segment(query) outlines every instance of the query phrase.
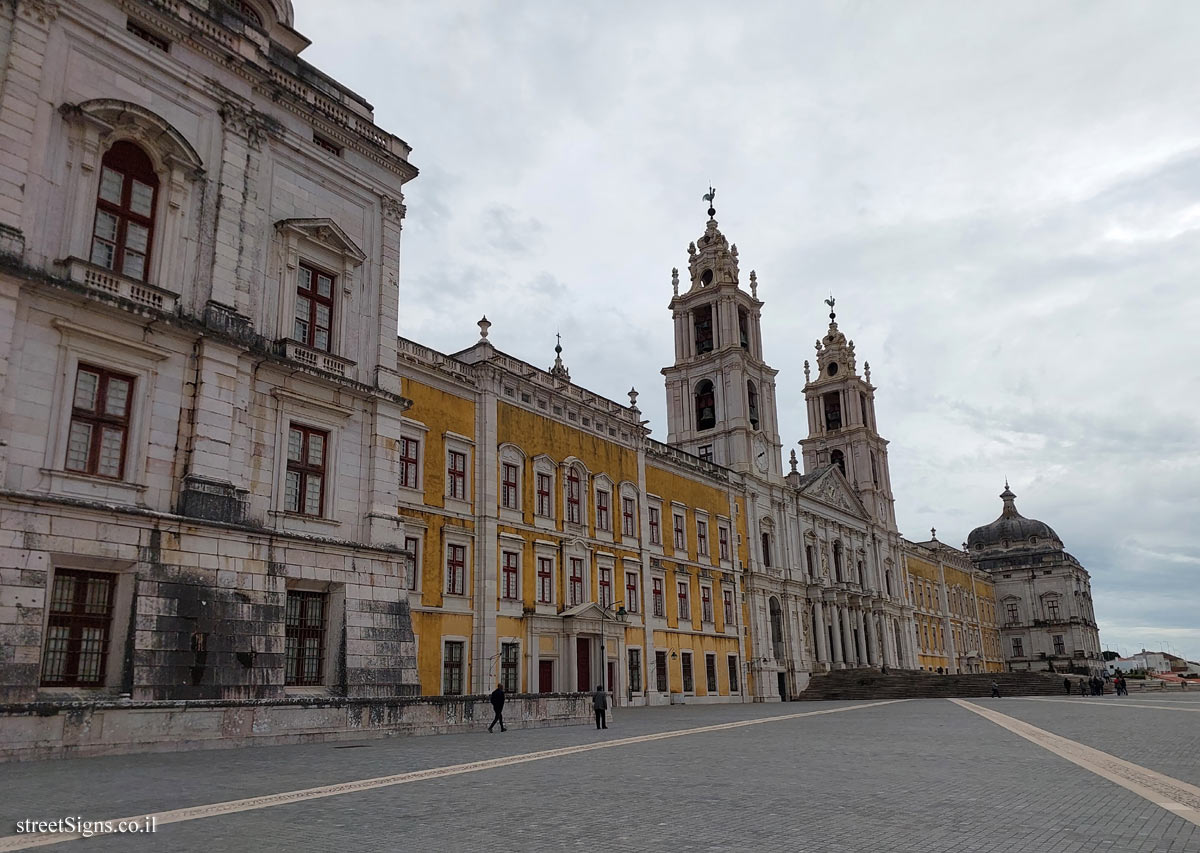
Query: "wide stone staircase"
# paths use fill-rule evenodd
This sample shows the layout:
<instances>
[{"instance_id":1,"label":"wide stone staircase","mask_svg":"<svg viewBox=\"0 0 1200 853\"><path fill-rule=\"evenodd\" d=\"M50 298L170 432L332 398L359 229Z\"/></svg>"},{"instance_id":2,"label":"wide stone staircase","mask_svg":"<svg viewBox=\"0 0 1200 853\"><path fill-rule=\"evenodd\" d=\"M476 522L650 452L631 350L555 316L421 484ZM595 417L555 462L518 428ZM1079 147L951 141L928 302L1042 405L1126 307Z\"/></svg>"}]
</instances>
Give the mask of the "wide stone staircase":
<instances>
[{"instance_id":1,"label":"wide stone staircase","mask_svg":"<svg viewBox=\"0 0 1200 853\"><path fill-rule=\"evenodd\" d=\"M1008 672L943 675L923 671L891 670L886 675L875 669L850 669L812 676L809 687L794 698L801 700L893 699L969 697L986 697L991 695L991 685L994 680L999 687L1001 696L1064 695L1063 675L1039 672ZM1073 695L1078 695L1078 681L1072 677Z\"/></svg>"}]
</instances>

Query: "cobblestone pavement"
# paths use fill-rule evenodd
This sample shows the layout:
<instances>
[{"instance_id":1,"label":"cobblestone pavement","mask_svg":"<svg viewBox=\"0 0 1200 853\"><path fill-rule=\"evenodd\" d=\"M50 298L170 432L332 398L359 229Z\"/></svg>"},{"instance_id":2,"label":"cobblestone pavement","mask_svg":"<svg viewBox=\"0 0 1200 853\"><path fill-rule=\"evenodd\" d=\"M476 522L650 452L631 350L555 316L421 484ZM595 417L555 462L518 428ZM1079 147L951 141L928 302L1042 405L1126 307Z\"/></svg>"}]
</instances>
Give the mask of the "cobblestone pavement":
<instances>
[{"instance_id":1,"label":"cobblestone pavement","mask_svg":"<svg viewBox=\"0 0 1200 853\"><path fill-rule=\"evenodd\" d=\"M618 710L608 731L579 727L313 745L0 765L0 830L11 834L16 820L81 814L93 818L115 818L542 750L735 721L847 707L851 710L622 745L467 773L160 826L155 836L114 836L66 843L62 851L388 850L816 851L930 851L1065 853L1072 851L1200 851L1200 827L945 700L918 700L868 706L845 702ZM1154 709L1148 696L1137 710L1010 699L973 701L1193 784L1200 714Z\"/></svg>"}]
</instances>

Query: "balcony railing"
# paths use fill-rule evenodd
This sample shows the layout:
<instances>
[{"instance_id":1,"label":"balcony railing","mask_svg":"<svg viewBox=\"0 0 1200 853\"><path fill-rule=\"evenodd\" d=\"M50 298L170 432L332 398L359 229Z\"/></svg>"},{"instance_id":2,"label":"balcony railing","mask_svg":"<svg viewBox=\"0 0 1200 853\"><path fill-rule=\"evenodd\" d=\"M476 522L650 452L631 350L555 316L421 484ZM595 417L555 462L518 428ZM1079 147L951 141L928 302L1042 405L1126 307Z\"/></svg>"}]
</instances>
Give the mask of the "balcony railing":
<instances>
[{"instance_id":1,"label":"balcony railing","mask_svg":"<svg viewBox=\"0 0 1200 853\"><path fill-rule=\"evenodd\" d=\"M122 298L168 313L175 313L177 295L153 285L127 277L108 269L90 263L78 258L70 258L66 260L68 277L71 281L93 290Z\"/></svg>"},{"instance_id":2,"label":"balcony railing","mask_svg":"<svg viewBox=\"0 0 1200 853\"><path fill-rule=\"evenodd\" d=\"M314 349L291 339L284 339L279 342L282 354L287 358L298 362L314 369L342 377L346 377L356 362L329 353Z\"/></svg>"}]
</instances>

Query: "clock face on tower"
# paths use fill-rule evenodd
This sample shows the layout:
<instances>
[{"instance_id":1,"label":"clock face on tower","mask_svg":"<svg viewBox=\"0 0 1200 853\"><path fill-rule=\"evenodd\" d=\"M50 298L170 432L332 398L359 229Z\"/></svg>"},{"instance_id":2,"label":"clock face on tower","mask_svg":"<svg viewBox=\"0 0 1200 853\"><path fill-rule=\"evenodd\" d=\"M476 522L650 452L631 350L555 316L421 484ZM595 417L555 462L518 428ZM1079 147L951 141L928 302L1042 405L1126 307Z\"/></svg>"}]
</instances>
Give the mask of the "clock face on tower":
<instances>
[{"instance_id":1,"label":"clock face on tower","mask_svg":"<svg viewBox=\"0 0 1200 853\"><path fill-rule=\"evenodd\" d=\"M754 463L759 472L766 473L769 467L768 450L768 446L761 437L755 437L753 444Z\"/></svg>"}]
</instances>

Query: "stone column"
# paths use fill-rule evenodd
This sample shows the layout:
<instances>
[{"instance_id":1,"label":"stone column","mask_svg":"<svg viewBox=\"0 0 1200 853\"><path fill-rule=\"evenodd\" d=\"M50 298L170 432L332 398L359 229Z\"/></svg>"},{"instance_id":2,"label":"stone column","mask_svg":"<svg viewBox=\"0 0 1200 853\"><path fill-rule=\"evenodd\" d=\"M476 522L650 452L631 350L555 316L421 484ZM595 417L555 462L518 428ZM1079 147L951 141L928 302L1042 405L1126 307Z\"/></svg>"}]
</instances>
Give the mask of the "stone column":
<instances>
[{"instance_id":1,"label":"stone column","mask_svg":"<svg viewBox=\"0 0 1200 853\"><path fill-rule=\"evenodd\" d=\"M822 606L820 601L813 601L813 626L815 653L821 669L828 670L830 661L827 643L827 628Z\"/></svg>"},{"instance_id":2,"label":"stone column","mask_svg":"<svg viewBox=\"0 0 1200 853\"><path fill-rule=\"evenodd\" d=\"M880 660L878 640L875 629L876 625L875 621L876 617L874 613L866 613L864 620L865 641L867 645L868 661L871 665L879 665Z\"/></svg>"},{"instance_id":3,"label":"stone column","mask_svg":"<svg viewBox=\"0 0 1200 853\"><path fill-rule=\"evenodd\" d=\"M849 606L839 606L840 613L842 621L843 637L845 648L846 663L848 667L853 667L859 664L855 647L852 619Z\"/></svg>"},{"instance_id":4,"label":"stone column","mask_svg":"<svg viewBox=\"0 0 1200 853\"><path fill-rule=\"evenodd\" d=\"M845 668L841 630L841 617L839 604L831 604L830 611L830 622L832 630L832 647L834 667L840 669Z\"/></svg>"},{"instance_id":5,"label":"stone column","mask_svg":"<svg viewBox=\"0 0 1200 853\"><path fill-rule=\"evenodd\" d=\"M854 613L855 626L857 629L856 637L857 643L856 651L860 664L868 665L872 663L868 653L864 614L860 608L855 608Z\"/></svg>"}]
</instances>

